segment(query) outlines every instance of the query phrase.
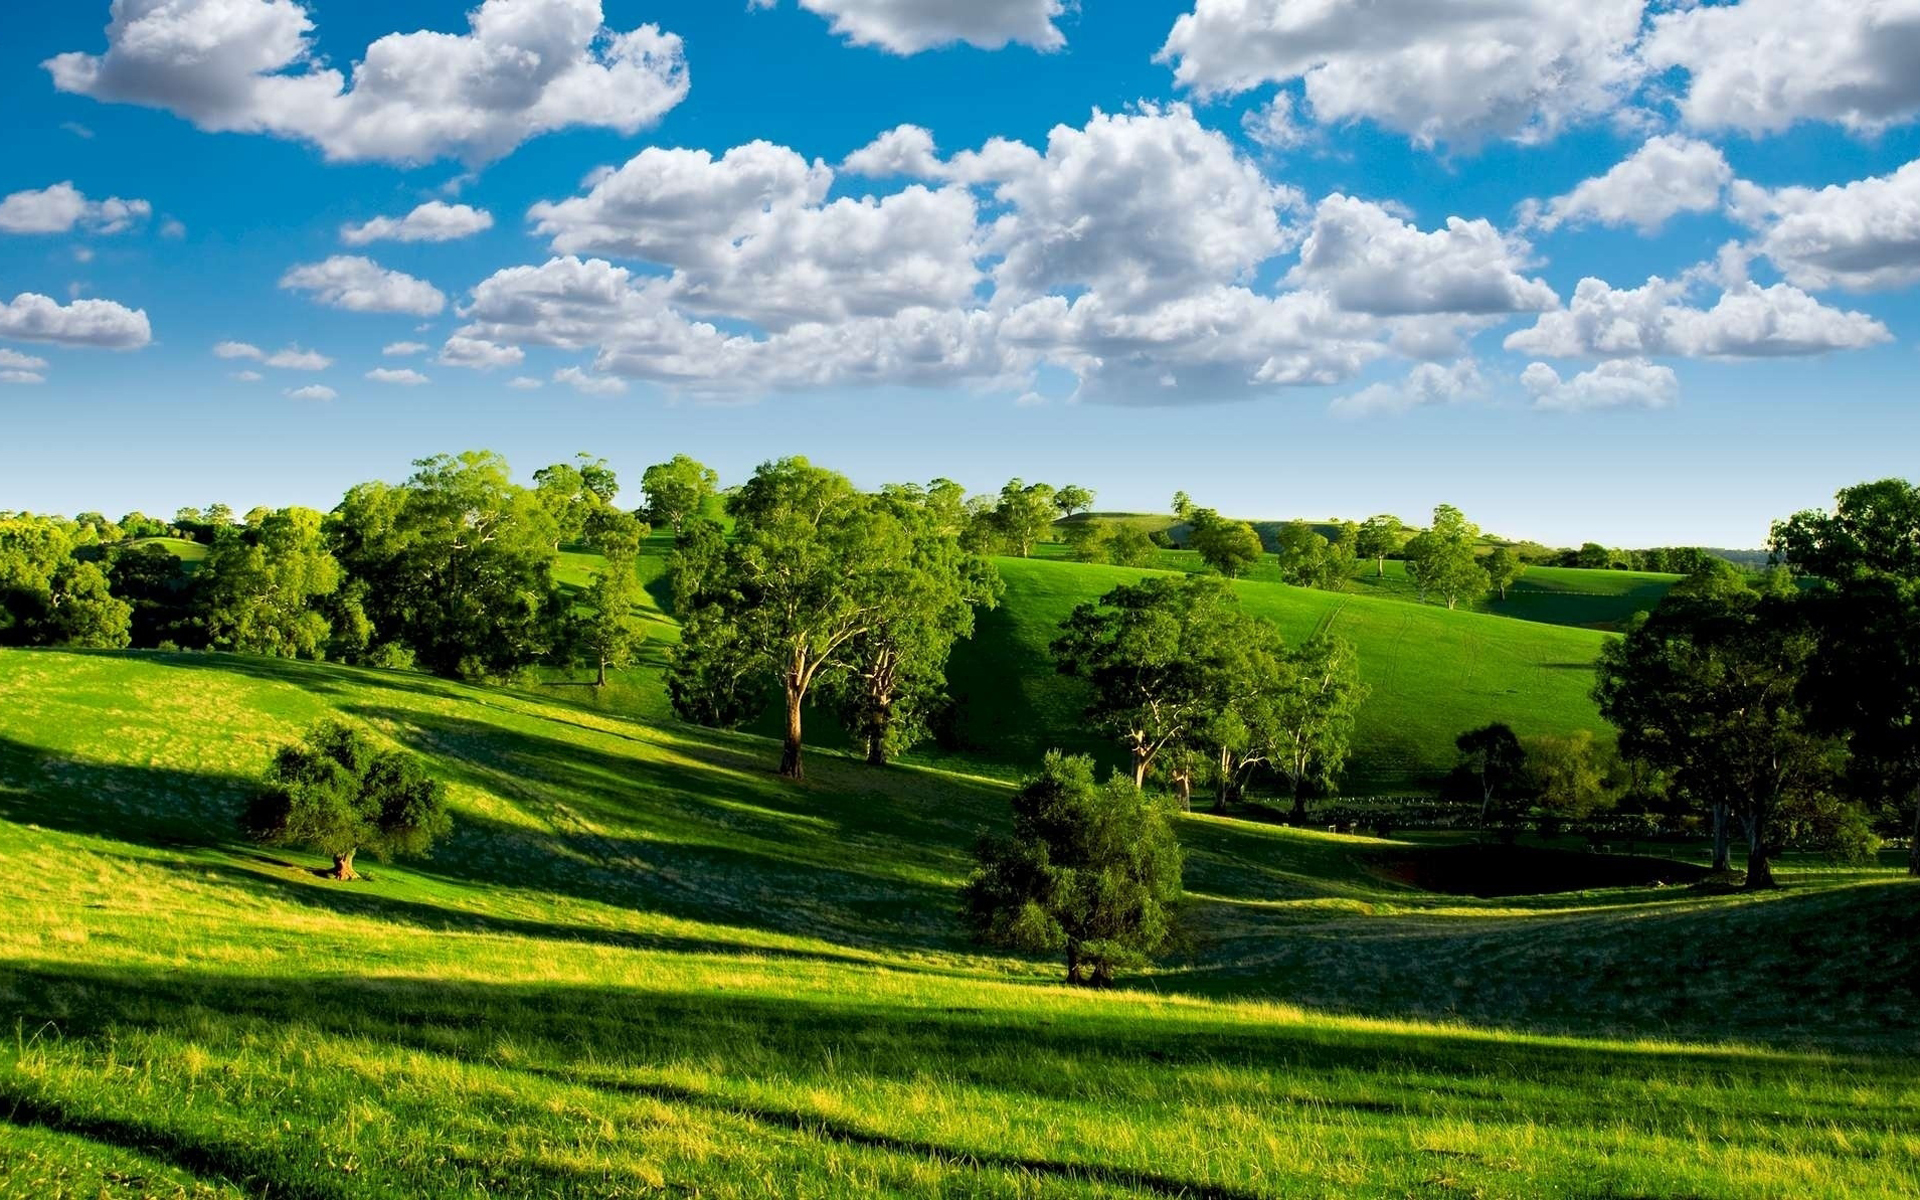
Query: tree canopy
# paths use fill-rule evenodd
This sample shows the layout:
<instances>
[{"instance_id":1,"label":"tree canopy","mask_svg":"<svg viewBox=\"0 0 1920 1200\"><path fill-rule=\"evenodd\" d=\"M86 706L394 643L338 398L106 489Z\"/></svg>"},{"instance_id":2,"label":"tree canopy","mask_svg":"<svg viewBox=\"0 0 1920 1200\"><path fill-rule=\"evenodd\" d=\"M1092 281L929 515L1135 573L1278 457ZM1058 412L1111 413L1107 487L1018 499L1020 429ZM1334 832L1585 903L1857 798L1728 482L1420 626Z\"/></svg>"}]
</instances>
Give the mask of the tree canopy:
<instances>
[{"instance_id":1,"label":"tree canopy","mask_svg":"<svg viewBox=\"0 0 1920 1200\"><path fill-rule=\"evenodd\" d=\"M415 756L399 751L383 751L365 734L339 721L324 721L309 730L300 744L280 748L241 818L243 832L264 844L313 847L333 857L332 877L341 880L355 879L354 858L363 849L382 859L398 855L422 855L452 827L442 784L426 775Z\"/></svg>"},{"instance_id":2,"label":"tree canopy","mask_svg":"<svg viewBox=\"0 0 1920 1200\"><path fill-rule=\"evenodd\" d=\"M1166 805L1117 777L1104 785L1095 784L1092 760L1053 753L1013 798L1013 835L983 839L976 853L979 865L964 891L965 917L978 941L1034 953L1064 953L1068 983L1108 987L1118 968L1145 963L1170 935L1173 909L1180 897L1183 858Z\"/></svg>"}]
</instances>

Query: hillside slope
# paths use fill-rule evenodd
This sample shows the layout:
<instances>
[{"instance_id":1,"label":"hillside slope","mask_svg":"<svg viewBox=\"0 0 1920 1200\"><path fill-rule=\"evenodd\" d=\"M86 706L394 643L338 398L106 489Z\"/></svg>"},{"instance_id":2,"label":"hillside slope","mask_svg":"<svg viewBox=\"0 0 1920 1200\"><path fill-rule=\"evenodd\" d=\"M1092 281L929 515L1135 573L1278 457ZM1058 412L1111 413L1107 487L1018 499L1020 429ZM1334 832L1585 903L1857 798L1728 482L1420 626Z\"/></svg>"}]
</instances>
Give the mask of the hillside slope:
<instances>
[{"instance_id":1,"label":"hillside slope","mask_svg":"<svg viewBox=\"0 0 1920 1200\"><path fill-rule=\"evenodd\" d=\"M412 675L211 655L0 653L0 1003L19 1035L0 1046L0 1196L394 1197L415 1195L1002 1196L1586 1195L1848 1196L1920 1193L1910 1114L1920 1102L1920 1074L1905 1054L1833 1058L1831 1051L1905 1046L1920 1028L1915 955L1898 934L1920 888L1871 872L1784 871L1790 891L1762 902L1641 889L1497 903L1424 895L1381 875L1381 856L1407 847L1195 816L1181 822L1191 902L1176 957L1112 995L1053 987L1058 967L979 953L960 938L953 910L975 832L1005 822L1006 786L985 779L818 757L804 786L775 779L769 742L607 716L547 694L475 689ZM452 791L456 831L430 861L370 868L357 886L317 879L318 857L233 844L233 815L273 747L329 713L418 752ZM1647 1036L1769 1040L1763 1052L1638 1041ZM1427 1015L1486 1027L1407 1023Z\"/></svg>"},{"instance_id":2,"label":"hillside slope","mask_svg":"<svg viewBox=\"0 0 1920 1200\"><path fill-rule=\"evenodd\" d=\"M1234 586L1248 612L1275 622L1290 640L1300 640L1323 626L1354 643L1370 696L1363 707L1345 790L1355 793L1387 793L1427 786L1456 761L1453 740L1460 732L1493 721L1506 721L1523 735L1590 730L1602 738L1610 735L1592 700L1593 665L1605 635L1356 595L1344 595L1243 580ZM1055 673L1047 647L1073 607L1146 573L1131 569L1004 558L998 562L1008 590L999 610L981 615L976 637L956 650L949 677L958 708L958 734L966 755L997 762L1029 765L1050 747L1092 752L1117 765L1119 753L1083 726L1084 686Z\"/></svg>"}]
</instances>

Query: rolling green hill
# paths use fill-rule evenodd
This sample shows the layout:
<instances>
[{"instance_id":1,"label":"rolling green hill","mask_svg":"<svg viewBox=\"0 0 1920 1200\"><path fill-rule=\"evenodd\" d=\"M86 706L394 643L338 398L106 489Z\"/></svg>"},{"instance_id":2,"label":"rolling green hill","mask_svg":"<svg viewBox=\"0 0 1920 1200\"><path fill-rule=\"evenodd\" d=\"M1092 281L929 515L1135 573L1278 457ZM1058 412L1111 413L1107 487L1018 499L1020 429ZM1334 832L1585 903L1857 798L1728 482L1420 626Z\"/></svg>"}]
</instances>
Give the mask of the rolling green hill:
<instances>
[{"instance_id":1,"label":"rolling green hill","mask_svg":"<svg viewBox=\"0 0 1920 1200\"><path fill-rule=\"evenodd\" d=\"M1414 892L1380 868L1417 848L1194 816L1182 821L1190 896L1180 953L1115 994L1055 987L1056 967L977 953L957 935L954 899L976 831L1005 821L1005 785L974 777L819 757L804 786L776 780L768 742L608 717L543 693L479 690L407 674L200 654L0 652L0 1012L15 1033L0 1044L0 1196L390 1197L428 1195L975 1196L1888 1196L1920 1193L1920 1069L1901 1051L1920 1030L1920 957L1902 933L1920 889L1880 872L1788 869L1789 891L1761 902L1647 888L1486 902ZM451 790L457 829L429 861L381 867L355 886L316 879L317 857L232 844L233 815L273 747L329 713L421 754Z\"/></svg>"},{"instance_id":2,"label":"rolling green hill","mask_svg":"<svg viewBox=\"0 0 1920 1200\"><path fill-rule=\"evenodd\" d=\"M1362 710L1347 789L1358 794L1404 791L1427 785L1457 759L1452 741L1460 732L1493 721L1506 721L1523 735L1591 730L1604 738L1609 733L1591 699L1592 667L1605 635L1357 594L1344 595L1241 580L1235 586L1247 611L1276 623L1290 640L1300 640L1323 625L1354 643L1370 695ZM1093 752L1118 765L1118 753L1082 726L1083 684L1055 674L1047 648L1070 609L1144 573L1130 569L1005 558L998 562L1008 590L999 610L981 615L973 642L958 647L949 673L963 753L979 759L1027 768L1051 747Z\"/></svg>"}]
</instances>

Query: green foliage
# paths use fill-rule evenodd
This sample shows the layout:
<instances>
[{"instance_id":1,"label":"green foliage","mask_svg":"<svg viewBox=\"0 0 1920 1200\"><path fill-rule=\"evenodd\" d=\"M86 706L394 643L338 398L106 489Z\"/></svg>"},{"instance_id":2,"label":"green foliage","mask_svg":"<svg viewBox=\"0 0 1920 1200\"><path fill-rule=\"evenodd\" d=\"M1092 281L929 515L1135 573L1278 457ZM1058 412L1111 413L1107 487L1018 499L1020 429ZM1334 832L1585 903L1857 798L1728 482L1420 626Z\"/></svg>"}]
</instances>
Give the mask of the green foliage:
<instances>
[{"instance_id":1,"label":"green foliage","mask_svg":"<svg viewBox=\"0 0 1920 1200\"><path fill-rule=\"evenodd\" d=\"M1470 782L1481 804L1480 823L1484 828L1498 805L1502 811L1510 811L1513 803L1525 796L1528 784L1526 751L1511 727L1497 722L1462 733L1454 742L1460 757L1454 779Z\"/></svg>"},{"instance_id":2,"label":"green foliage","mask_svg":"<svg viewBox=\"0 0 1920 1200\"><path fill-rule=\"evenodd\" d=\"M1388 514L1380 514L1370 518L1361 524L1356 537L1356 549L1358 556L1376 561L1376 577L1385 577L1385 558L1400 548L1404 526L1398 517Z\"/></svg>"},{"instance_id":3,"label":"green foliage","mask_svg":"<svg viewBox=\"0 0 1920 1200\"><path fill-rule=\"evenodd\" d=\"M1232 636L1233 594L1221 580L1203 576L1181 578L1157 576L1114 588L1096 602L1077 606L1068 616L1050 650L1061 673L1086 679L1092 693L1086 719L1127 749L1135 787L1141 787L1163 753L1179 749L1214 709L1218 680Z\"/></svg>"},{"instance_id":4,"label":"green foliage","mask_svg":"<svg viewBox=\"0 0 1920 1200\"><path fill-rule=\"evenodd\" d=\"M1842 748L1811 722L1803 685L1820 647L1805 610L1793 600L1745 592L1672 598L1602 653L1595 695L1603 714L1619 728L1621 750L1669 773L1677 793L1701 808L1729 815L1743 822L1748 842L1747 888L1773 887L1771 862L1783 845L1782 821L1794 808L1814 803L1833 786Z\"/></svg>"},{"instance_id":5,"label":"green foliage","mask_svg":"<svg viewBox=\"0 0 1920 1200\"><path fill-rule=\"evenodd\" d=\"M908 559L877 586L874 615L849 646L846 670L827 675L823 686L849 734L865 749L867 762L878 767L926 737L934 710L946 700L946 667L954 644L973 633L976 608L996 606L1003 587L991 561L962 547L958 534L961 521L958 485L940 480L927 489L910 486L889 487L872 500L876 519L895 522L908 539Z\"/></svg>"},{"instance_id":6,"label":"green foliage","mask_svg":"<svg viewBox=\"0 0 1920 1200\"><path fill-rule=\"evenodd\" d=\"M1235 578L1259 561L1264 551L1259 534L1247 523L1223 519L1209 509L1190 510L1189 518L1193 526L1189 545L1208 566L1230 579Z\"/></svg>"},{"instance_id":7,"label":"green foliage","mask_svg":"<svg viewBox=\"0 0 1920 1200\"><path fill-rule=\"evenodd\" d=\"M1008 551L1021 558L1029 557L1034 544L1043 539L1062 512L1054 488L1044 483L1028 485L1016 478L1003 486L993 513L994 526Z\"/></svg>"},{"instance_id":8,"label":"green foliage","mask_svg":"<svg viewBox=\"0 0 1920 1200\"><path fill-rule=\"evenodd\" d=\"M1500 546L1487 556L1483 565L1490 586L1497 592L1502 601L1507 600L1509 588L1528 571L1529 567L1510 547Z\"/></svg>"},{"instance_id":9,"label":"green foliage","mask_svg":"<svg viewBox=\"0 0 1920 1200\"><path fill-rule=\"evenodd\" d=\"M164 545L147 542L138 544L122 544L111 557L108 572L112 593L128 603L130 610L130 639L133 646L152 648L165 639L181 645L204 645L204 637L194 619L197 607L192 577L183 561Z\"/></svg>"},{"instance_id":10,"label":"green foliage","mask_svg":"<svg viewBox=\"0 0 1920 1200\"><path fill-rule=\"evenodd\" d=\"M1463 601L1472 603L1489 591L1490 581L1487 571L1478 564L1475 547L1480 533L1456 507L1442 504L1434 510L1432 525L1408 541L1403 548L1409 576L1416 584L1423 602L1430 597L1438 597L1451 610Z\"/></svg>"},{"instance_id":11,"label":"green foliage","mask_svg":"<svg viewBox=\"0 0 1920 1200\"><path fill-rule=\"evenodd\" d=\"M603 460L581 451L573 464L561 463L542 468L534 473L535 493L553 521L557 544L565 542L599 545L598 535L610 516L625 517L612 507L619 488L616 474Z\"/></svg>"},{"instance_id":12,"label":"green foliage","mask_svg":"<svg viewBox=\"0 0 1920 1200\"><path fill-rule=\"evenodd\" d=\"M980 865L964 891L966 921L979 941L1035 953L1064 952L1068 983L1108 987L1117 968L1145 964L1168 938L1173 908L1180 898L1184 857L1174 833L1168 808L1117 776L1103 786L1095 784L1091 759L1053 754L1013 798L1013 835L984 838L976 852Z\"/></svg>"},{"instance_id":13,"label":"green foliage","mask_svg":"<svg viewBox=\"0 0 1920 1200\"><path fill-rule=\"evenodd\" d=\"M131 609L125 602L112 596L107 576L95 563L69 560L56 567L50 579L45 616L41 619L39 640L44 644L96 649L120 649L129 645Z\"/></svg>"},{"instance_id":14,"label":"green foliage","mask_svg":"<svg viewBox=\"0 0 1920 1200\"><path fill-rule=\"evenodd\" d=\"M1112 527L1105 542L1105 549L1108 561L1117 566L1140 568L1148 567L1156 561L1158 545L1150 535L1136 526L1128 524L1120 524Z\"/></svg>"},{"instance_id":15,"label":"green foliage","mask_svg":"<svg viewBox=\"0 0 1920 1200\"><path fill-rule=\"evenodd\" d=\"M1075 485L1066 485L1058 490L1054 497L1055 505L1064 516L1071 517L1078 513L1091 509L1097 494L1092 490Z\"/></svg>"},{"instance_id":16,"label":"green foliage","mask_svg":"<svg viewBox=\"0 0 1920 1200\"><path fill-rule=\"evenodd\" d=\"M926 701L952 642L971 622L971 604L986 595L985 564L959 546L957 498L951 488L937 489L937 502L924 493L861 494L844 477L795 458L764 464L728 502L736 526L731 544L697 529L675 556L676 607L686 616L686 628L669 681L677 711L689 719L739 719L757 708L739 692L780 690L786 718L781 774L800 778L804 707L818 684L843 697L856 695L861 724L883 757L893 735L881 731L905 701L909 709Z\"/></svg>"},{"instance_id":17,"label":"green foliage","mask_svg":"<svg viewBox=\"0 0 1920 1200\"><path fill-rule=\"evenodd\" d=\"M249 514L245 526L224 526L196 579L197 623L208 644L216 649L289 658L324 658L333 630L324 604L341 584L340 566L328 549L321 513L301 507L272 511L258 510Z\"/></svg>"},{"instance_id":18,"label":"green foliage","mask_svg":"<svg viewBox=\"0 0 1920 1200\"><path fill-rule=\"evenodd\" d=\"M328 520L329 542L339 563L366 588L359 601L374 630L375 645L395 642L410 650L419 666L438 675L476 679L503 679L550 655L559 642L566 605L552 575L558 531L551 513L534 491L512 484L505 459L486 451L418 460L415 474L401 487L372 483L353 487Z\"/></svg>"},{"instance_id":19,"label":"green foliage","mask_svg":"<svg viewBox=\"0 0 1920 1200\"><path fill-rule=\"evenodd\" d=\"M642 483L649 519L657 526L671 527L678 535L688 519L699 515L707 503L717 492L719 480L716 472L686 455L676 455L667 462L650 466L643 472Z\"/></svg>"},{"instance_id":20,"label":"green foliage","mask_svg":"<svg viewBox=\"0 0 1920 1200\"><path fill-rule=\"evenodd\" d=\"M1106 523L1094 520L1068 522L1064 527L1063 539L1068 549L1068 557L1074 561L1085 563L1101 563L1109 561L1109 544L1115 529Z\"/></svg>"},{"instance_id":21,"label":"green foliage","mask_svg":"<svg viewBox=\"0 0 1920 1200\"><path fill-rule=\"evenodd\" d=\"M647 635L633 612L642 595L635 564L637 547L619 541L615 550L606 556L604 565L582 597L586 615L579 622L576 643L584 660L596 671L596 687L606 687L608 671L629 668Z\"/></svg>"},{"instance_id":22,"label":"green foliage","mask_svg":"<svg viewBox=\"0 0 1920 1200\"><path fill-rule=\"evenodd\" d=\"M1568 820L1583 820L1611 804L1605 789L1605 765L1592 733L1582 730L1566 736L1542 735L1526 740L1524 760L1530 789L1534 794L1537 806L1551 817Z\"/></svg>"},{"instance_id":23,"label":"green foliage","mask_svg":"<svg viewBox=\"0 0 1920 1200\"><path fill-rule=\"evenodd\" d=\"M1920 581L1920 489L1902 479L1890 478L1849 487L1838 494L1833 512L1810 509L1774 525L1770 539L1775 556L1801 572L1837 581L1874 575Z\"/></svg>"},{"instance_id":24,"label":"green foliage","mask_svg":"<svg viewBox=\"0 0 1920 1200\"><path fill-rule=\"evenodd\" d=\"M242 831L263 844L314 847L334 857L334 878L354 879L353 858L362 849L383 859L397 855L421 856L452 827L442 786L427 775L415 757L400 751L382 751L364 734L344 723L328 720L311 727L300 745L284 746L276 755L241 818Z\"/></svg>"}]
</instances>

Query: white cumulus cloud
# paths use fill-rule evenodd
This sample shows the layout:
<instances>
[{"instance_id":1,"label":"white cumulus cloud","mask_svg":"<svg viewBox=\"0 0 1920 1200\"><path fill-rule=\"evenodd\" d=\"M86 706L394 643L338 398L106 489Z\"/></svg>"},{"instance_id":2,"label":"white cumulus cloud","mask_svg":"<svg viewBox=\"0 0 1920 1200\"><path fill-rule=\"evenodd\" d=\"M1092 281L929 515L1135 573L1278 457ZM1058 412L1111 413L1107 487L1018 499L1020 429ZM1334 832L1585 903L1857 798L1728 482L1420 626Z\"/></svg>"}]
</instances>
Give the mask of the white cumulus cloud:
<instances>
[{"instance_id":1,"label":"white cumulus cloud","mask_svg":"<svg viewBox=\"0 0 1920 1200\"><path fill-rule=\"evenodd\" d=\"M1770 258L1793 284L1818 289L1838 287L1856 291L1890 289L1920 283L1920 159L1888 175L1817 189L1793 187L1770 190L1743 183L1734 188L1734 216L1760 231L1752 248Z\"/></svg>"},{"instance_id":2,"label":"white cumulus cloud","mask_svg":"<svg viewBox=\"0 0 1920 1200\"><path fill-rule=\"evenodd\" d=\"M1442 142L1470 145L1492 138L1544 139L1571 123L1610 112L1637 85L1640 73L1633 51L1641 31L1645 0L1353 0L1196 0L1193 11L1178 17L1158 57L1173 66L1176 82L1204 94L1229 94L1301 79L1314 116L1326 124L1366 118L1427 145Z\"/></svg>"},{"instance_id":3,"label":"white cumulus cloud","mask_svg":"<svg viewBox=\"0 0 1920 1200\"><path fill-rule=\"evenodd\" d=\"M1802 356L1873 346L1891 340L1884 324L1867 314L1828 307L1789 283L1762 287L1746 280L1729 284L1711 309L1688 304L1689 282L1651 278L1640 288L1620 289L1592 277L1581 280L1568 307L1543 315L1533 327L1511 334L1504 342L1509 351L1543 357L1576 358L1684 357L1751 358Z\"/></svg>"},{"instance_id":4,"label":"white cumulus cloud","mask_svg":"<svg viewBox=\"0 0 1920 1200\"><path fill-rule=\"evenodd\" d=\"M1541 203L1530 202L1522 207L1526 221L1548 231L1563 225L1631 226L1650 236L1677 214L1711 212L1721 207L1723 193L1735 176L1721 151L1709 143L1678 135L1656 136L1604 174L1583 181L1566 194Z\"/></svg>"},{"instance_id":5,"label":"white cumulus cloud","mask_svg":"<svg viewBox=\"0 0 1920 1200\"><path fill-rule=\"evenodd\" d=\"M307 293L319 303L348 311L367 313L392 313L425 316L436 315L447 306L444 294L427 282L401 272L389 270L367 258L355 256L335 256L319 263L297 266L288 270L279 282L282 288Z\"/></svg>"},{"instance_id":6,"label":"white cumulus cloud","mask_svg":"<svg viewBox=\"0 0 1920 1200\"><path fill-rule=\"evenodd\" d=\"M378 217L357 225L342 227L341 238L349 246L363 246L381 241L393 241L407 243L452 241L472 236L491 228L495 221L490 213L464 204L450 204L440 201L430 201L420 205L402 217Z\"/></svg>"},{"instance_id":7,"label":"white cumulus cloud","mask_svg":"<svg viewBox=\"0 0 1920 1200\"><path fill-rule=\"evenodd\" d=\"M377 368L367 372L365 378L370 381L384 384L402 386L421 386L430 383L429 378L418 371L410 369Z\"/></svg>"},{"instance_id":8,"label":"white cumulus cloud","mask_svg":"<svg viewBox=\"0 0 1920 1200\"><path fill-rule=\"evenodd\" d=\"M1526 277L1529 249L1523 240L1501 233L1486 221L1449 218L1444 228L1425 233L1377 204L1335 193L1319 203L1298 264L1287 277L1291 285L1325 290L1346 310L1384 316L1431 314L1483 315L1547 310L1557 305L1558 297L1542 279Z\"/></svg>"},{"instance_id":9,"label":"white cumulus cloud","mask_svg":"<svg viewBox=\"0 0 1920 1200\"><path fill-rule=\"evenodd\" d=\"M43 189L15 192L0 200L0 232L19 234L65 234L79 228L89 232L106 235L119 234L151 216L152 205L144 199L126 200L115 197L91 201L68 180Z\"/></svg>"},{"instance_id":10,"label":"white cumulus cloud","mask_svg":"<svg viewBox=\"0 0 1920 1200\"><path fill-rule=\"evenodd\" d=\"M333 389L324 385L315 384L287 390L283 393L289 398L318 401L331 401L338 398L338 393Z\"/></svg>"},{"instance_id":11,"label":"white cumulus cloud","mask_svg":"<svg viewBox=\"0 0 1920 1200\"><path fill-rule=\"evenodd\" d=\"M264 358L265 365L277 369L307 371L324 371L333 364L333 360L320 352L303 349L297 346L289 346Z\"/></svg>"},{"instance_id":12,"label":"white cumulus cloud","mask_svg":"<svg viewBox=\"0 0 1920 1200\"><path fill-rule=\"evenodd\" d=\"M1669 368L1641 358L1608 360L1587 371L1566 379L1545 363L1534 362L1521 374L1522 385L1531 393L1536 408L1569 412L1614 408L1660 408L1672 405L1678 398L1679 386L1676 374Z\"/></svg>"},{"instance_id":13,"label":"white cumulus cloud","mask_svg":"<svg viewBox=\"0 0 1920 1200\"><path fill-rule=\"evenodd\" d=\"M1358 417L1406 413L1417 407L1461 402L1482 397L1487 389L1478 364L1473 359L1462 359L1450 365L1426 362L1416 364L1404 380L1394 383L1378 383L1334 400L1329 410L1340 417Z\"/></svg>"},{"instance_id":14,"label":"white cumulus cloud","mask_svg":"<svg viewBox=\"0 0 1920 1200\"><path fill-rule=\"evenodd\" d=\"M22 341L121 350L141 348L151 341L151 327L146 313L105 299L75 299L65 306L45 295L21 292L10 302L0 301L0 338Z\"/></svg>"},{"instance_id":15,"label":"white cumulus cloud","mask_svg":"<svg viewBox=\"0 0 1920 1200\"><path fill-rule=\"evenodd\" d=\"M1053 21L1067 11L1063 0L799 0L800 7L830 20L832 31L855 45L873 46L902 56L959 42L986 49L1000 49L1014 42L1045 50L1058 49L1066 40ZM750 0L750 8L775 8L779 0Z\"/></svg>"},{"instance_id":16,"label":"white cumulus cloud","mask_svg":"<svg viewBox=\"0 0 1920 1200\"><path fill-rule=\"evenodd\" d=\"M299 0L113 0L105 53L65 52L44 63L57 89L102 100L168 109L208 131L264 133L311 142L333 160L417 163L452 156L476 164L500 157L531 137L575 126L607 128L631 136L682 101L690 87L681 40L651 24L620 32L604 26L601 0L486 0L470 11L466 34L431 31L388 34L365 48L348 78L316 54L312 13Z\"/></svg>"},{"instance_id":17,"label":"white cumulus cloud","mask_svg":"<svg viewBox=\"0 0 1920 1200\"><path fill-rule=\"evenodd\" d=\"M1855 132L1872 133L1920 115L1920 7L1911 0L1743 0L1736 4L1685 4L1656 16L1644 47L1646 61L1658 69L1680 68L1689 74L1679 109L1688 123L1701 129L1734 129L1753 134L1779 132L1800 121L1833 122Z\"/></svg>"}]
</instances>

